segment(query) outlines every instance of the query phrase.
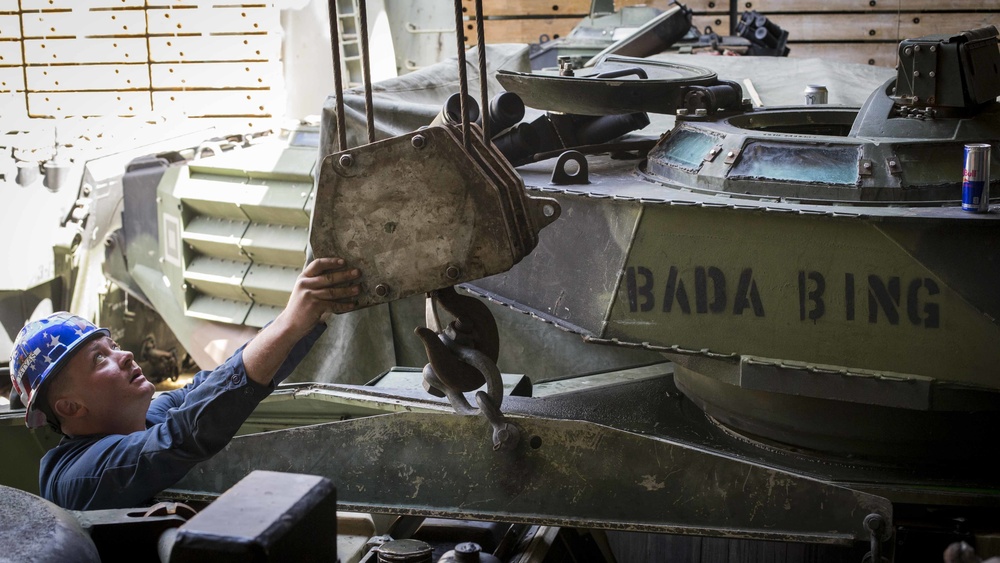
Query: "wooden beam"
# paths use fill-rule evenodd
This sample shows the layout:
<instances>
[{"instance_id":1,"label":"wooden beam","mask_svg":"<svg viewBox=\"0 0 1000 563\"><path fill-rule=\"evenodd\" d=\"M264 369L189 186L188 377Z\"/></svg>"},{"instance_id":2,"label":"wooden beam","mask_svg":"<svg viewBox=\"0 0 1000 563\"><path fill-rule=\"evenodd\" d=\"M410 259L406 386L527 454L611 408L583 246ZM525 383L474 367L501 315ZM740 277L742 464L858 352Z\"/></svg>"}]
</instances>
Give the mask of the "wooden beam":
<instances>
[{"instance_id":1,"label":"wooden beam","mask_svg":"<svg viewBox=\"0 0 1000 563\"><path fill-rule=\"evenodd\" d=\"M268 62L210 62L153 64L150 69L153 89L195 89L218 88L278 88L282 80L280 61Z\"/></svg>"},{"instance_id":2,"label":"wooden beam","mask_svg":"<svg viewBox=\"0 0 1000 563\"><path fill-rule=\"evenodd\" d=\"M730 19L728 14L705 14L701 15L694 15L692 18L692 25L704 34L707 27L711 27L712 31L722 36L729 36L729 23Z\"/></svg>"},{"instance_id":3,"label":"wooden beam","mask_svg":"<svg viewBox=\"0 0 1000 563\"><path fill-rule=\"evenodd\" d=\"M283 108L277 107L277 97L274 92L267 90L188 91L152 91L154 111L170 114L184 113L190 116L209 116L244 115L269 116Z\"/></svg>"},{"instance_id":4,"label":"wooden beam","mask_svg":"<svg viewBox=\"0 0 1000 563\"><path fill-rule=\"evenodd\" d=\"M28 113L32 117L95 116L131 116L150 112L150 96L148 91L136 92L76 92L28 93Z\"/></svg>"},{"instance_id":5,"label":"wooden beam","mask_svg":"<svg viewBox=\"0 0 1000 563\"><path fill-rule=\"evenodd\" d=\"M936 11L1000 11L1000 0L739 0L738 11L754 10L766 15L782 13L825 12L884 12L895 13L900 10L907 12ZM729 0L691 0L685 4L695 12L728 11ZM648 4L662 8L660 0L654 0Z\"/></svg>"},{"instance_id":6,"label":"wooden beam","mask_svg":"<svg viewBox=\"0 0 1000 563\"><path fill-rule=\"evenodd\" d=\"M575 15L582 17L590 14L591 0L550 0L546 1L530 0L483 0L483 15L487 17L494 16L531 16L546 17L570 15ZM462 0L463 11L465 16L470 18L475 16L475 0Z\"/></svg>"},{"instance_id":7,"label":"wooden beam","mask_svg":"<svg viewBox=\"0 0 1000 563\"><path fill-rule=\"evenodd\" d=\"M278 60L280 51L280 38L276 33L267 35L243 35L156 37L149 37L150 60L154 62L175 62L198 61L206 62L223 61L257 61Z\"/></svg>"},{"instance_id":8,"label":"wooden beam","mask_svg":"<svg viewBox=\"0 0 1000 563\"><path fill-rule=\"evenodd\" d=\"M28 87L34 92L63 92L105 90L148 90L150 86L148 66L144 63L136 64L101 64L46 66L28 66L26 70Z\"/></svg>"},{"instance_id":9,"label":"wooden beam","mask_svg":"<svg viewBox=\"0 0 1000 563\"><path fill-rule=\"evenodd\" d=\"M20 67L0 67L0 93L7 92L16 92L24 90L24 78L23 73Z\"/></svg>"},{"instance_id":10,"label":"wooden beam","mask_svg":"<svg viewBox=\"0 0 1000 563\"><path fill-rule=\"evenodd\" d=\"M549 40L565 37L580 21L572 18L540 18L538 19L491 19L485 20L484 31L488 43L538 43L542 35L547 36ZM475 22L466 22L465 30L466 44L470 46L476 44L476 33Z\"/></svg>"},{"instance_id":11,"label":"wooden beam","mask_svg":"<svg viewBox=\"0 0 1000 563\"><path fill-rule=\"evenodd\" d=\"M16 14L11 14L9 15L0 15L0 40L15 40L20 39L21 35L20 22L20 17Z\"/></svg>"},{"instance_id":12,"label":"wooden beam","mask_svg":"<svg viewBox=\"0 0 1000 563\"><path fill-rule=\"evenodd\" d=\"M0 41L0 66L15 65L22 65L22 58L21 41Z\"/></svg>"},{"instance_id":13,"label":"wooden beam","mask_svg":"<svg viewBox=\"0 0 1000 563\"><path fill-rule=\"evenodd\" d=\"M149 35L186 34L259 33L280 30L279 17L279 10L275 8L216 7L210 8L176 9L147 9Z\"/></svg>"},{"instance_id":14,"label":"wooden beam","mask_svg":"<svg viewBox=\"0 0 1000 563\"><path fill-rule=\"evenodd\" d=\"M144 36L146 32L146 17L143 10L104 10L102 11L74 11L22 13L21 18L25 38L65 38L107 36ZM4 36L0 29L0 37Z\"/></svg>"},{"instance_id":15,"label":"wooden beam","mask_svg":"<svg viewBox=\"0 0 1000 563\"><path fill-rule=\"evenodd\" d=\"M1000 12L950 12L931 14L906 12L902 13L869 13L860 18L858 14L817 13L813 14L783 14L772 18L777 25L789 32L788 42L818 42L832 41L897 43L903 39L941 33L953 34L998 23ZM489 43L519 42L536 43L543 34L552 39L566 36L579 22L575 19L548 18L486 19L486 35ZM720 35L727 35L729 28L729 14L717 13L694 15L691 23L702 32L708 27ZM465 34L469 45L475 44L475 23L469 20L466 24Z\"/></svg>"},{"instance_id":16,"label":"wooden beam","mask_svg":"<svg viewBox=\"0 0 1000 563\"><path fill-rule=\"evenodd\" d=\"M28 64L60 64L145 62L147 58L146 42L145 38L89 38L85 39L24 39L25 58Z\"/></svg>"},{"instance_id":17,"label":"wooden beam","mask_svg":"<svg viewBox=\"0 0 1000 563\"><path fill-rule=\"evenodd\" d=\"M848 63L866 64L890 68L894 68L896 64L896 57L897 45L893 43L796 43L790 45L789 58L820 58L824 60Z\"/></svg>"},{"instance_id":18,"label":"wooden beam","mask_svg":"<svg viewBox=\"0 0 1000 563\"><path fill-rule=\"evenodd\" d=\"M969 13L947 13L931 14L909 13L894 14L886 13L873 13L860 17L856 14L829 14L817 15L789 14L774 17L774 22L789 32L789 41L888 41L897 42L903 39L935 34L952 34L996 23L998 14L979 12Z\"/></svg>"},{"instance_id":19,"label":"wooden beam","mask_svg":"<svg viewBox=\"0 0 1000 563\"><path fill-rule=\"evenodd\" d=\"M86 6L86 9L135 8L141 8L145 6L145 0L86 0L85 4L83 0L20 0L20 9L26 12L44 10L44 11L59 10L80 10L82 4Z\"/></svg>"}]
</instances>

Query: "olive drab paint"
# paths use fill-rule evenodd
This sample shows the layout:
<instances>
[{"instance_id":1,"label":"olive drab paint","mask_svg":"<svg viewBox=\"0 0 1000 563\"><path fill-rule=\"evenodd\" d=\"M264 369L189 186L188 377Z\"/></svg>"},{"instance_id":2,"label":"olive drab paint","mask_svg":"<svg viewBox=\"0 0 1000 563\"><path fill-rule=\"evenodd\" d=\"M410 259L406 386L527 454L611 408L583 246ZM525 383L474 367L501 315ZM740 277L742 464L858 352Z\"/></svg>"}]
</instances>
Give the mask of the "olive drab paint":
<instances>
[{"instance_id":1,"label":"olive drab paint","mask_svg":"<svg viewBox=\"0 0 1000 563\"><path fill-rule=\"evenodd\" d=\"M840 281L843 294L843 320L854 321L859 317L871 324L884 323L895 326L902 322L929 329L939 329L941 320L940 305L933 298L941 292L938 282L930 278L916 278L904 280L899 276L872 274L857 276L851 273L831 277L821 272L800 270L797 276L797 300L800 321L819 322L839 313L827 308L826 303L833 280ZM719 314L766 316L766 310L751 267L728 275L718 266L697 266L690 275L682 275L676 266L670 266L665 275L654 274L654 268L646 266L628 266L624 272L630 313L654 311L658 306L661 312L684 315ZM859 303L856 292L860 282L866 298ZM783 299L792 299L793 295L782 295Z\"/></svg>"}]
</instances>

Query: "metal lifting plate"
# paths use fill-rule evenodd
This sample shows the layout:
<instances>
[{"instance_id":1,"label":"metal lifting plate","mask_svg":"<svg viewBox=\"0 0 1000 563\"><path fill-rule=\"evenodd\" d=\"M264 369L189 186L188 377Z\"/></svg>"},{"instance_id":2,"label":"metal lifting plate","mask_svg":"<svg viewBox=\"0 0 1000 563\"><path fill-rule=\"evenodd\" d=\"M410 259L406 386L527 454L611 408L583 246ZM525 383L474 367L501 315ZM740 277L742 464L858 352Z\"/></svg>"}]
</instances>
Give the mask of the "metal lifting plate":
<instances>
[{"instance_id":1,"label":"metal lifting plate","mask_svg":"<svg viewBox=\"0 0 1000 563\"><path fill-rule=\"evenodd\" d=\"M357 306L364 307L473 280L507 271L536 246L538 231L559 216L559 205L555 200L525 196L523 183L505 160L472 133L468 150L463 147L460 128L445 125L432 127L326 156L321 165L310 235L313 252L317 257L338 256L364 273Z\"/></svg>"}]
</instances>

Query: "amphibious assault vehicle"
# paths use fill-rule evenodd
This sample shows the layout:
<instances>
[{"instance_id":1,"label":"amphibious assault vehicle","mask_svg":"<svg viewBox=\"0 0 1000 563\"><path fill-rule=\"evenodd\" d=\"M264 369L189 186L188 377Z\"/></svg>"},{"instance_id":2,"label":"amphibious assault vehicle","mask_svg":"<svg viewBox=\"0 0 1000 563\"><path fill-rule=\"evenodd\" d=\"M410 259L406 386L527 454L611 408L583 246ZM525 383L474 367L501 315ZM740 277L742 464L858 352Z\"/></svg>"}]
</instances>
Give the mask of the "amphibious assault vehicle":
<instances>
[{"instance_id":1,"label":"amphibious assault vehicle","mask_svg":"<svg viewBox=\"0 0 1000 563\"><path fill-rule=\"evenodd\" d=\"M291 137L276 159L247 174L225 165L236 153L185 165L162 154L133 164L125 179L125 226L110 253L123 259L109 274L167 318L180 317L178 339L217 353L268 320L287 293L291 277L307 255L341 255L364 270L362 311L337 319L333 332L343 339L383 314L397 342L405 340L396 323L421 294L429 293L420 339L430 362L421 370L393 368L366 385L302 382L280 387L227 449L193 471L163 498L194 503L213 500L255 469L315 474L333 481L340 509L399 516L388 528L371 525L356 536L387 530L392 537L341 552L342 560L431 561L423 546L389 541L416 537L443 550L473 538L504 561L560 561L583 554L599 560L654 560L677 535L750 540L742 554L780 546L787 560L937 560L948 543L961 539L987 549L999 529L1000 483L991 467L1000 412L998 216L961 211L962 146L1000 141L1000 57L994 28L903 41L896 76L862 76L876 85L863 104L751 107L739 81L763 69L790 82L803 78L773 59L752 65L713 59L710 70L675 57L607 57L593 67L531 74L526 67L496 73L509 96L489 109L483 87L481 126L467 90L464 60L374 88L337 94L327 105L314 147L302 148ZM334 343L314 353L306 375L337 370ZM499 373L503 354L531 358L520 365L527 377ZM564 358L584 349L593 362L568 359L562 375L547 354ZM136 524L125 512L106 516L106 530ZM428 125L458 81L461 88L434 125ZM513 350L500 348L519 331L534 331ZM292 493L307 496L312 484L290 479ZM586 342L563 345L555 327ZM147 522L151 537L172 526ZM238 489L251 498L260 478ZM442 542L442 518L456 523ZM399 345L397 358L414 353L411 345ZM93 532L98 515L81 514ZM991 183L1000 175L994 152ZM488 76L485 52L478 76Z\"/></svg>"}]
</instances>

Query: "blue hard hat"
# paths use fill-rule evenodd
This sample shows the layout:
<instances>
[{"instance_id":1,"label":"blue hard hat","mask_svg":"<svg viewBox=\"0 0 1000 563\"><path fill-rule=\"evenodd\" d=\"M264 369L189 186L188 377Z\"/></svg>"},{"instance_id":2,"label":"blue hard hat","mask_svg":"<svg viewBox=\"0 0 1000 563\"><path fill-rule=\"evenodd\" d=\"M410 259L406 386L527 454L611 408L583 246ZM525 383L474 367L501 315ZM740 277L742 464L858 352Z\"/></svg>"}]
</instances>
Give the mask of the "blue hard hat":
<instances>
[{"instance_id":1,"label":"blue hard hat","mask_svg":"<svg viewBox=\"0 0 1000 563\"><path fill-rule=\"evenodd\" d=\"M22 402L26 407L25 423L30 428L45 426L47 421L44 413L38 409L39 399L46 385L72 357L74 351L86 342L101 335L110 337L110 331L97 326L85 319L67 312L57 312L45 318L31 322L22 328L15 341L10 360L10 375L14 389L20 396Z\"/></svg>"}]
</instances>

